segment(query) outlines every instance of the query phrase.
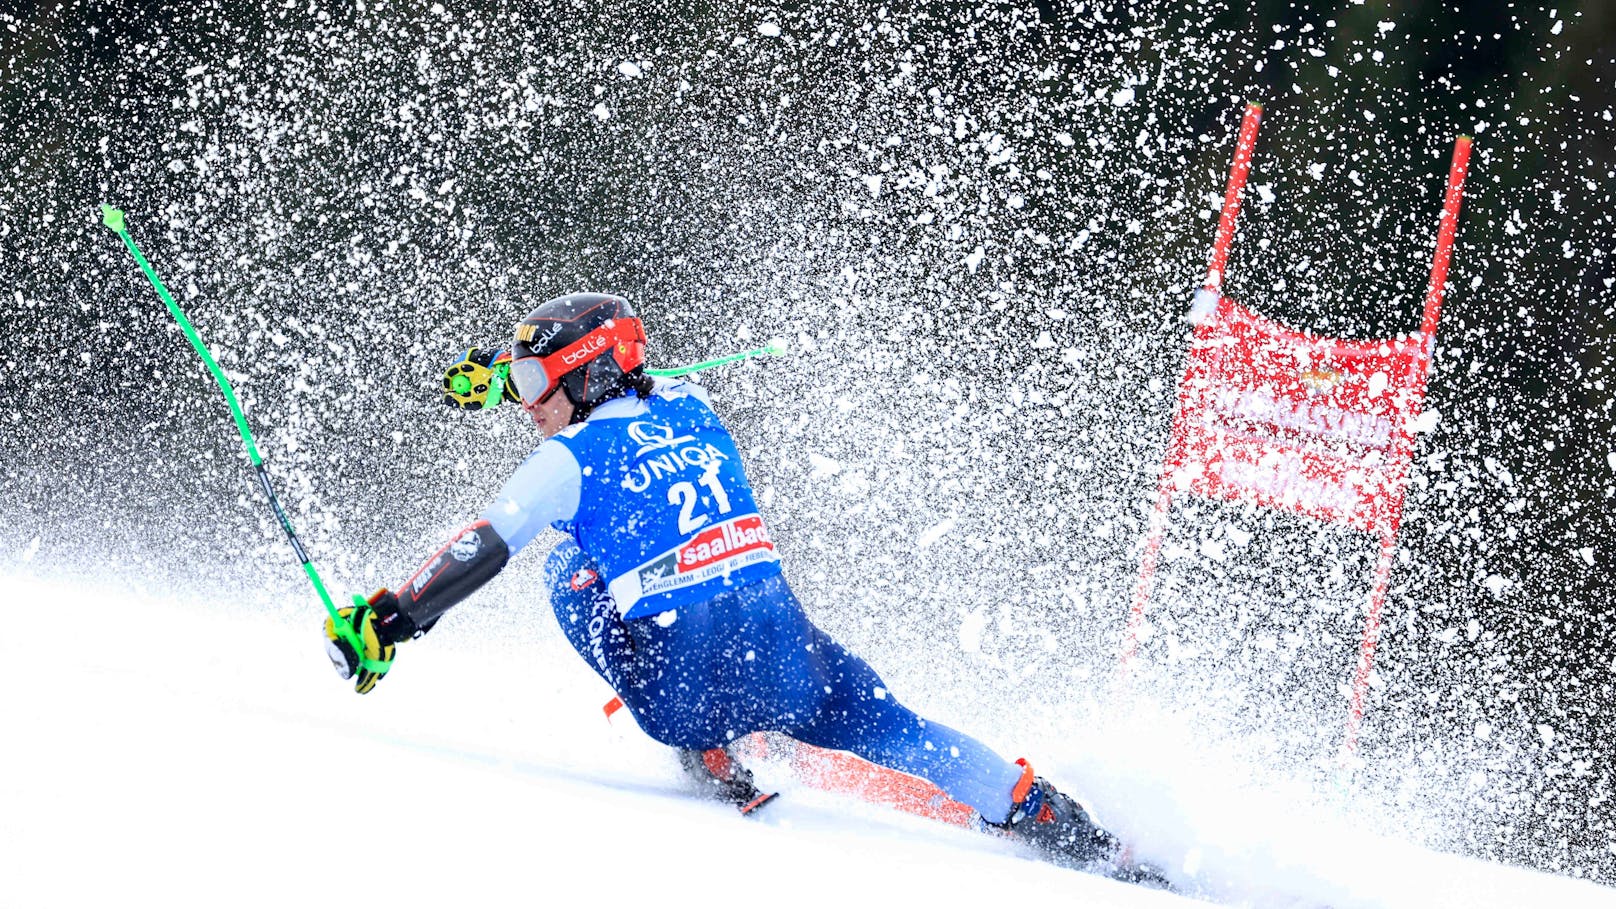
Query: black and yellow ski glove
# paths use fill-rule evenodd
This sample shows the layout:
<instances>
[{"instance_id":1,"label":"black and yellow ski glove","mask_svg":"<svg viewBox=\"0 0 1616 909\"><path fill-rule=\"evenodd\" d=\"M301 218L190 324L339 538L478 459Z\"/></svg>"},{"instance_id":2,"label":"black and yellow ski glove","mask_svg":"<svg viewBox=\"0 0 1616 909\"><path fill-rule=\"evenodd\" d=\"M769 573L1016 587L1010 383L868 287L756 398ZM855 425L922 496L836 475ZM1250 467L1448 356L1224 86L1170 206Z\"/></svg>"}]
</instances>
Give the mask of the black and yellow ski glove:
<instances>
[{"instance_id":1,"label":"black and yellow ski glove","mask_svg":"<svg viewBox=\"0 0 1616 909\"><path fill-rule=\"evenodd\" d=\"M358 645L337 630L335 623L328 616L324 626L328 655L339 675L345 679L354 678L356 692L367 694L387 672L394 657L397 641L412 636L413 627L407 632L401 627L413 624L399 610L397 594L382 588L367 600L354 596L355 606L340 609L337 614L349 624Z\"/></svg>"},{"instance_id":2,"label":"black and yellow ski glove","mask_svg":"<svg viewBox=\"0 0 1616 909\"><path fill-rule=\"evenodd\" d=\"M519 402L520 398L508 377L511 360L510 351L485 350L473 347L463 352L457 360L446 369L443 379L443 403L465 410L480 410L495 407L503 400Z\"/></svg>"}]
</instances>

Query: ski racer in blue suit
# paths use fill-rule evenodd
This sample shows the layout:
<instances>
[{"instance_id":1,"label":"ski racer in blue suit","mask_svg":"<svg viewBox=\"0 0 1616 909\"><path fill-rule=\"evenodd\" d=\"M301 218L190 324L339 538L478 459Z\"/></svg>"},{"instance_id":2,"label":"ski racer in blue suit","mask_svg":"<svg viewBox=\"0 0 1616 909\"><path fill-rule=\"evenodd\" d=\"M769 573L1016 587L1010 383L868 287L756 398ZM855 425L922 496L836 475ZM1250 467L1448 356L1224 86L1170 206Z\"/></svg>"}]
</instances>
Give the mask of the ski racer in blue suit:
<instances>
[{"instance_id":1,"label":"ski racer in blue suit","mask_svg":"<svg viewBox=\"0 0 1616 909\"><path fill-rule=\"evenodd\" d=\"M508 371L517 396L544 438L483 513L422 564L396 591L380 590L363 606L346 612L375 671L327 620L327 648L339 672L365 694L384 675L397 643L424 634L448 610L498 573L514 555L550 527L568 535L549 553L544 570L556 616L571 645L609 683L648 735L679 750L686 767L746 811L767 800L725 749L739 737L758 731L775 731L815 746L849 751L872 762L929 780L987 821L1070 865L1115 863L1120 845L1081 808L1022 763L1006 760L973 738L917 715L894 698L874 669L812 624L782 575L778 553L753 496L734 442L697 385L649 378L643 371L645 334L626 299L600 294L573 294L548 301L517 324Z\"/></svg>"}]
</instances>

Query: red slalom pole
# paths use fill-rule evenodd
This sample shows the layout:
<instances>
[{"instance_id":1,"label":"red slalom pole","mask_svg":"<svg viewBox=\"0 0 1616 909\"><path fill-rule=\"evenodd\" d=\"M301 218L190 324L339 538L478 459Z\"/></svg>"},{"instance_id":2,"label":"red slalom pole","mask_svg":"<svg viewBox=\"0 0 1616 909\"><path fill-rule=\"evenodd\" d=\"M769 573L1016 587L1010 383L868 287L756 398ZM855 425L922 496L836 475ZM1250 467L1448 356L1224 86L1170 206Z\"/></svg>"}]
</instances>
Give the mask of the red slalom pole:
<instances>
[{"instance_id":1,"label":"red slalom pole","mask_svg":"<svg viewBox=\"0 0 1616 909\"><path fill-rule=\"evenodd\" d=\"M1440 314L1452 250L1456 236L1458 220L1472 142L1471 137L1462 135L1456 140L1446 189L1433 264L1425 300L1421 330L1426 346L1428 363Z\"/></svg>"},{"instance_id":2,"label":"red slalom pole","mask_svg":"<svg viewBox=\"0 0 1616 909\"><path fill-rule=\"evenodd\" d=\"M1197 294L1197 307L1204 301L1215 307L1222 280L1245 185L1248 179L1263 108L1261 104L1252 102L1245 106L1207 275L1201 293ZM1118 667L1125 678L1137 647L1139 630L1148 601L1171 506L1171 493L1168 468L1164 463L1132 599ZM1178 410L1182 410L1184 393L1181 386ZM1178 419L1175 411L1174 432L1178 432Z\"/></svg>"},{"instance_id":3,"label":"red slalom pole","mask_svg":"<svg viewBox=\"0 0 1616 909\"><path fill-rule=\"evenodd\" d=\"M1221 287L1236 220L1242 201L1243 191L1248 178L1263 107L1258 103L1248 103L1243 116L1208 270L1203 289L1215 292Z\"/></svg>"},{"instance_id":4,"label":"red slalom pole","mask_svg":"<svg viewBox=\"0 0 1616 909\"><path fill-rule=\"evenodd\" d=\"M1416 416L1423 401L1457 228L1472 139L1462 135L1456 140L1446 188L1429 283L1425 298L1421 329L1423 350L1414 387ZM1383 537L1374 580L1367 606L1366 621L1357 665L1352 680L1348 718L1343 744L1343 757L1349 759L1356 752L1370 673L1380 634L1382 614L1395 550L1395 542L1401 515L1400 506L1391 526Z\"/></svg>"}]
</instances>

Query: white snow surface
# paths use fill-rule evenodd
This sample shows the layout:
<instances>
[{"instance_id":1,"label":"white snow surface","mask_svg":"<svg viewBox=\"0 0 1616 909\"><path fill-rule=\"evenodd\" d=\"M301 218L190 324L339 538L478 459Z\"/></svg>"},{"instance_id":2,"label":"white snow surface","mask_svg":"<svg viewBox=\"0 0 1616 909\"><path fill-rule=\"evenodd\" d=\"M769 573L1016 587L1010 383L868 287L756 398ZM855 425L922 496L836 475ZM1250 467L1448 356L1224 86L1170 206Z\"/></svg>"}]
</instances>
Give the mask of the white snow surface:
<instances>
[{"instance_id":1,"label":"white snow surface","mask_svg":"<svg viewBox=\"0 0 1616 909\"><path fill-rule=\"evenodd\" d=\"M495 642L441 632L403 647L392 674L364 698L333 676L322 651L317 607L271 613L165 593L0 575L6 629L0 645L0 906L77 906L158 902L168 906L537 905L676 905L735 900L767 906L996 906L1008 901L1103 907L1173 907L1206 903L1030 861L1014 844L800 788L777 767L759 767L760 781L784 792L759 818L742 819L731 808L693 799L667 750L643 737L623 712L609 725L598 707L610 694L551 628ZM1170 871L1221 903L1264 906L1616 906L1616 892L1582 882L1440 854L1288 811L1281 797L1219 800L1193 767L1175 768L1171 752L1146 761L1120 747L1088 772L1111 781L1088 792L1123 828L1156 830L1151 843Z\"/></svg>"}]
</instances>

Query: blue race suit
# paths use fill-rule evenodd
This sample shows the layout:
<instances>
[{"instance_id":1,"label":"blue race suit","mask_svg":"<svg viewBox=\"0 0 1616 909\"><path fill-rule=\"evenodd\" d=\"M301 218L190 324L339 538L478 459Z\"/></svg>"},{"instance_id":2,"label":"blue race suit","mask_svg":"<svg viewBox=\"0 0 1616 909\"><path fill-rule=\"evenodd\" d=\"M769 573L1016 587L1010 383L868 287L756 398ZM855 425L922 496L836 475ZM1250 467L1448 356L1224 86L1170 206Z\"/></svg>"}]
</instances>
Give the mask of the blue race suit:
<instances>
[{"instance_id":1,"label":"blue race suit","mask_svg":"<svg viewBox=\"0 0 1616 909\"><path fill-rule=\"evenodd\" d=\"M513 476L484 516L515 553L548 524L569 534L550 554L545 568L555 614L570 643L613 688L649 736L674 747L707 750L754 731L777 731L816 746L850 751L872 762L929 780L994 823L1007 818L1021 769L968 736L920 717L895 700L873 668L812 625L781 574L774 548L756 508L734 444L695 386L669 382L644 401L631 396L600 404L589 418L544 443Z\"/></svg>"}]
</instances>

